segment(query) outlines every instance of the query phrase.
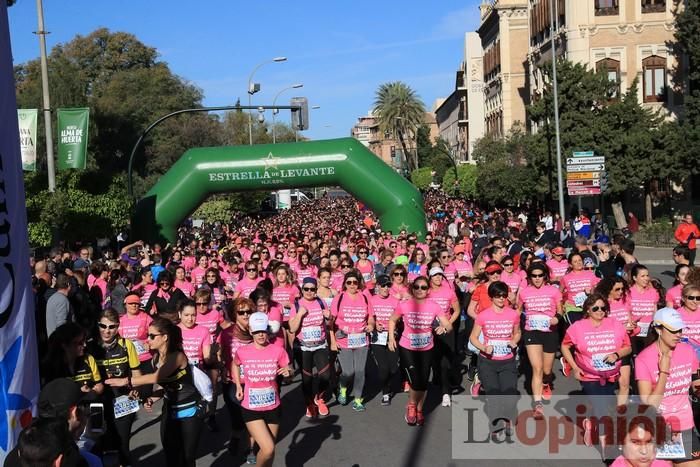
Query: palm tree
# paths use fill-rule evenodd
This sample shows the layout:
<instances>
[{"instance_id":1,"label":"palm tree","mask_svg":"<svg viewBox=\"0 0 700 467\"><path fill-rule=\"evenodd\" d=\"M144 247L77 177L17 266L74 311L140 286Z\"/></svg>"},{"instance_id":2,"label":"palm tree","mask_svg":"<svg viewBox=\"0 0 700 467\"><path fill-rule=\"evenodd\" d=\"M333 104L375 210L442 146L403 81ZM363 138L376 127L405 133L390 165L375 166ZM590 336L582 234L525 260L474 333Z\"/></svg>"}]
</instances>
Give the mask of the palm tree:
<instances>
[{"instance_id":1,"label":"palm tree","mask_svg":"<svg viewBox=\"0 0 700 467\"><path fill-rule=\"evenodd\" d=\"M374 105L374 112L378 119L380 131L394 135L399 139L409 172L415 170L418 166L417 156L413 154L413 161L409 155L406 144L406 138L414 139L418 128L424 122L425 106L413 89L401 81L382 83L377 90Z\"/></svg>"}]
</instances>

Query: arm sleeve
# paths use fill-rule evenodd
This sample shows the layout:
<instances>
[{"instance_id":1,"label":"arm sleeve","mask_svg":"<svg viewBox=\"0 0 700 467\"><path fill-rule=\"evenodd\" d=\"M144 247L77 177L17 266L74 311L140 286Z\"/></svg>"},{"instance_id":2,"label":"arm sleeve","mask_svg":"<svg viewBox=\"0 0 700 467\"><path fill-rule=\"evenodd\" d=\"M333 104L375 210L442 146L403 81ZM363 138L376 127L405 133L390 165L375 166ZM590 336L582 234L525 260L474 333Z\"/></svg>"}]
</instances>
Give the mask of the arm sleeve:
<instances>
[{"instance_id":1,"label":"arm sleeve","mask_svg":"<svg viewBox=\"0 0 700 467\"><path fill-rule=\"evenodd\" d=\"M97 383L101 382L101 377L95 360L91 355L87 355L87 362L94 382Z\"/></svg>"}]
</instances>

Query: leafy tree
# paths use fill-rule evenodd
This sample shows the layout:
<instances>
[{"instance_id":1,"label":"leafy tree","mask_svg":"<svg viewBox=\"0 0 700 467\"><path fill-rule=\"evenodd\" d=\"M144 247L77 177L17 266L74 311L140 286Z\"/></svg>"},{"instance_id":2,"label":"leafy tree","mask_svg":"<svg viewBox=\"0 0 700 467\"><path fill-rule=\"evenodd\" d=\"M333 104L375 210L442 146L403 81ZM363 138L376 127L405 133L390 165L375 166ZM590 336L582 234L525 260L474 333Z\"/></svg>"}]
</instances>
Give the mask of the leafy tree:
<instances>
[{"instance_id":1,"label":"leafy tree","mask_svg":"<svg viewBox=\"0 0 700 467\"><path fill-rule=\"evenodd\" d=\"M478 196L477 187L478 169L476 165L470 164L462 164L457 166L457 179L455 176L454 167L447 170L443 178L442 187L444 191L454 196L458 196L469 199L474 199Z\"/></svg>"},{"instance_id":2,"label":"leafy tree","mask_svg":"<svg viewBox=\"0 0 700 467\"><path fill-rule=\"evenodd\" d=\"M413 139L417 136L418 128L424 123L425 106L413 89L403 82L398 81L381 84L376 92L374 107L374 111L379 121L380 131L389 133L397 137L406 156L408 168L411 172L419 166L417 156L410 157L405 139Z\"/></svg>"},{"instance_id":3,"label":"leafy tree","mask_svg":"<svg viewBox=\"0 0 700 467\"><path fill-rule=\"evenodd\" d=\"M432 175L433 169L430 167L422 167L415 170L411 173L411 181L418 189L423 190L427 189L433 181L433 177Z\"/></svg>"}]
</instances>

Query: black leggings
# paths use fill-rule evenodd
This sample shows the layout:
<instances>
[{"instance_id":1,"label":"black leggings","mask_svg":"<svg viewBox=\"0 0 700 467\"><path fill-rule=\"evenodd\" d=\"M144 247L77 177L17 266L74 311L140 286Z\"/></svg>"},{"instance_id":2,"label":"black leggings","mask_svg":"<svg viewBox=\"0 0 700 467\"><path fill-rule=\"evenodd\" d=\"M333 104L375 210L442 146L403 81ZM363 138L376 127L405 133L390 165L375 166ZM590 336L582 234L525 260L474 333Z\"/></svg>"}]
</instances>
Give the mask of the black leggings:
<instances>
[{"instance_id":1,"label":"black leggings","mask_svg":"<svg viewBox=\"0 0 700 467\"><path fill-rule=\"evenodd\" d=\"M371 344L371 349L373 358L378 368L379 379L383 395L391 394L391 387L393 378L398 372L398 353L390 351L386 345Z\"/></svg>"},{"instance_id":2,"label":"black leggings","mask_svg":"<svg viewBox=\"0 0 700 467\"><path fill-rule=\"evenodd\" d=\"M313 388L313 370L315 366L317 371L318 387L318 397L325 399L327 388L328 390L330 379L330 373L329 352L327 348L323 348L311 351L301 351L302 387L303 393L307 404L312 402L315 396Z\"/></svg>"},{"instance_id":3,"label":"black leggings","mask_svg":"<svg viewBox=\"0 0 700 467\"><path fill-rule=\"evenodd\" d=\"M426 391L428 387L433 352L432 349L423 351L411 350L399 347L401 367L411 388L416 391Z\"/></svg>"},{"instance_id":4,"label":"black leggings","mask_svg":"<svg viewBox=\"0 0 700 467\"><path fill-rule=\"evenodd\" d=\"M516 407L519 393L517 387L518 374L517 369L517 363L514 357L506 360L493 360L480 356L478 356L478 364L479 378L481 382L481 386L486 396L486 405L485 410L491 422L501 419L515 420L517 414Z\"/></svg>"},{"instance_id":5,"label":"black leggings","mask_svg":"<svg viewBox=\"0 0 700 467\"><path fill-rule=\"evenodd\" d=\"M443 394L450 394L452 383L456 380L455 373L457 359L455 350L456 340L455 332L451 332L436 336L434 340L435 346L433 351L434 359L434 370L438 369L440 384Z\"/></svg>"},{"instance_id":6,"label":"black leggings","mask_svg":"<svg viewBox=\"0 0 700 467\"><path fill-rule=\"evenodd\" d=\"M174 467L196 467L197 451L199 441L203 426L203 419L199 414L194 416L180 419L174 419L170 417L171 413L166 404L163 409L161 420L161 440L166 459L166 465Z\"/></svg>"},{"instance_id":7,"label":"black leggings","mask_svg":"<svg viewBox=\"0 0 700 467\"><path fill-rule=\"evenodd\" d=\"M108 399L105 403L106 434L102 438L104 441L104 451L117 450L119 455L119 461L121 465L132 465L130 454L129 441L130 443L131 430L136 414L132 413L115 419L112 407L112 401Z\"/></svg>"},{"instance_id":8,"label":"black leggings","mask_svg":"<svg viewBox=\"0 0 700 467\"><path fill-rule=\"evenodd\" d=\"M232 435L236 438L240 438L245 429L245 423L243 422L240 402L236 397L236 386L233 382L224 383L223 390L223 398L230 418L232 429Z\"/></svg>"}]
</instances>

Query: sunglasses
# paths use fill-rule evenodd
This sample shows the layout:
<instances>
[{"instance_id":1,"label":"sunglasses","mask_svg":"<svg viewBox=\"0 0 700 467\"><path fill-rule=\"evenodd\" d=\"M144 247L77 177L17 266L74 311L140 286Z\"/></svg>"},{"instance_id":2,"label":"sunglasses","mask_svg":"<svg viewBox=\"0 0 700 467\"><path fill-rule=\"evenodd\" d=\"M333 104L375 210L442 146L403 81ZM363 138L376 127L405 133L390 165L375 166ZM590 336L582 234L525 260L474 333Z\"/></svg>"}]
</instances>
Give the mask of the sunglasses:
<instances>
[{"instance_id":1,"label":"sunglasses","mask_svg":"<svg viewBox=\"0 0 700 467\"><path fill-rule=\"evenodd\" d=\"M313 292L317 291L317 288L311 288L305 287L301 289L305 292Z\"/></svg>"},{"instance_id":2,"label":"sunglasses","mask_svg":"<svg viewBox=\"0 0 700 467\"><path fill-rule=\"evenodd\" d=\"M110 324L98 323L99 328L102 329L114 330L118 328L120 326L117 324Z\"/></svg>"},{"instance_id":3,"label":"sunglasses","mask_svg":"<svg viewBox=\"0 0 700 467\"><path fill-rule=\"evenodd\" d=\"M356 280L349 280L345 282L345 285L357 285L360 283Z\"/></svg>"},{"instance_id":4,"label":"sunglasses","mask_svg":"<svg viewBox=\"0 0 700 467\"><path fill-rule=\"evenodd\" d=\"M196 302L196 305L199 306L208 306L209 303L207 302Z\"/></svg>"},{"instance_id":5,"label":"sunglasses","mask_svg":"<svg viewBox=\"0 0 700 467\"><path fill-rule=\"evenodd\" d=\"M542 278L546 276L543 274L531 274L530 277L533 278Z\"/></svg>"},{"instance_id":6,"label":"sunglasses","mask_svg":"<svg viewBox=\"0 0 700 467\"><path fill-rule=\"evenodd\" d=\"M237 311L237 315L241 316L246 315L251 315L255 312L253 310L249 309L241 309Z\"/></svg>"},{"instance_id":7,"label":"sunglasses","mask_svg":"<svg viewBox=\"0 0 700 467\"><path fill-rule=\"evenodd\" d=\"M685 297L686 300L695 301L700 301L700 295L689 295Z\"/></svg>"},{"instance_id":8,"label":"sunglasses","mask_svg":"<svg viewBox=\"0 0 700 467\"><path fill-rule=\"evenodd\" d=\"M608 308L607 306L592 306L590 309L591 312L599 312L597 311L607 312Z\"/></svg>"},{"instance_id":9,"label":"sunglasses","mask_svg":"<svg viewBox=\"0 0 700 467\"><path fill-rule=\"evenodd\" d=\"M402 272L397 272L393 273L393 276L406 276L406 273Z\"/></svg>"},{"instance_id":10,"label":"sunglasses","mask_svg":"<svg viewBox=\"0 0 700 467\"><path fill-rule=\"evenodd\" d=\"M390 284L379 284L379 287L382 288L388 288L392 285Z\"/></svg>"},{"instance_id":11,"label":"sunglasses","mask_svg":"<svg viewBox=\"0 0 700 467\"><path fill-rule=\"evenodd\" d=\"M217 276L213 274L207 274L206 277L209 278L214 278Z\"/></svg>"},{"instance_id":12,"label":"sunglasses","mask_svg":"<svg viewBox=\"0 0 700 467\"><path fill-rule=\"evenodd\" d=\"M596 267L589 266L584 268L586 270L594 270L595 268Z\"/></svg>"},{"instance_id":13,"label":"sunglasses","mask_svg":"<svg viewBox=\"0 0 700 467\"><path fill-rule=\"evenodd\" d=\"M487 273L488 275L492 275L499 274L502 272L498 270L494 270L496 271L488 272Z\"/></svg>"},{"instance_id":14,"label":"sunglasses","mask_svg":"<svg viewBox=\"0 0 700 467\"><path fill-rule=\"evenodd\" d=\"M440 258L443 259L448 259L449 257L449 255L441 255Z\"/></svg>"},{"instance_id":15,"label":"sunglasses","mask_svg":"<svg viewBox=\"0 0 700 467\"><path fill-rule=\"evenodd\" d=\"M147 336L149 340L151 340L155 339L155 337L164 335L162 334L155 334L149 333Z\"/></svg>"},{"instance_id":16,"label":"sunglasses","mask_svg":"<svg viewBox=\"0 0 700 467\"><path fill-rule=\"evenodd\" d=\"M493 297L494 298L504 299L507 298L507 295L503 294L498 294Z\"/></svg>"},{"instance_id":17,"label":"sunglasses","mask_svg":"<svg viewBox=\"0 0 700 467\"><path fill-rule=\"evenodd\" d=\"M257 272L257 268L247 268L246 271L249 272Z\"/></svg>"},{"instance_id":18,"label":"sunglasses","mask_svg":"<svg viewBox=\"0 0 700 467\"><path fill-rule=\"evenodd\" d=\"M341 268L349 268L352 267L348 264L341 264Z\"/></svg>"},{"instance_id":19,"label":"sunglasses","mask_svg":"<svg viewBox=\"0 0 700 467\"><path fill-rule=\"evenodd\" d=\"M510 262L511 263L504 263L503 266L505 267L514 266L514 263Z\"/></svg>"},{"instance_id":20,"label":"sunglasses","mask_svg":"<svg viewBox=\"0 0 700 467\"><path fill-rule=\"evenodd\" d=\"M413 290L420 290L427 291L429 288L429 286L427 285L413 285Z\"/></svg>"},{"instance_id":21,"label":"sunglasses","mask_svg":"<svg viewBox=\"0 0 700 467\"><path fill-rule=\"evenodd\" d=\"M368 254L368 252L366 251L359 251L359 254Z\"/></svg>"},{"instance_id":22,"label":"sunglasses","mask_svg":"<svg viewBox=\"0 0 700 467\"><path fill-rule=\"evenodd\" d=\"M260 254L265 255L269 255L269 252L263 252Z\"/></svg>"},{"instance_id":23,"label":"sunglasses","mask_svg":"<svg viewBox=\"0 0 700 467\"><path fill-rule=\"evenodd\" d=\"M675 330L671 330L666 327L662 325L661 327L662 327L668 332L674 334L678 334L682 332L683 330L684 329L680 329L673 331Z\"/></svg>"}]
</instances>

